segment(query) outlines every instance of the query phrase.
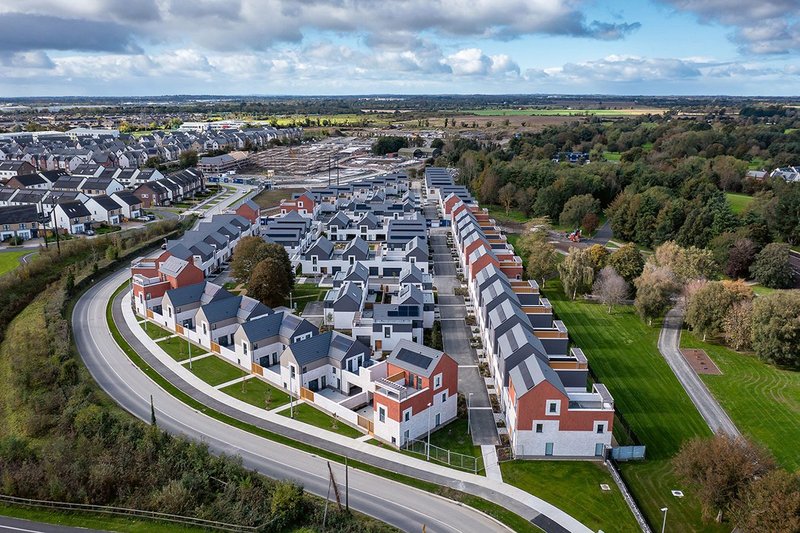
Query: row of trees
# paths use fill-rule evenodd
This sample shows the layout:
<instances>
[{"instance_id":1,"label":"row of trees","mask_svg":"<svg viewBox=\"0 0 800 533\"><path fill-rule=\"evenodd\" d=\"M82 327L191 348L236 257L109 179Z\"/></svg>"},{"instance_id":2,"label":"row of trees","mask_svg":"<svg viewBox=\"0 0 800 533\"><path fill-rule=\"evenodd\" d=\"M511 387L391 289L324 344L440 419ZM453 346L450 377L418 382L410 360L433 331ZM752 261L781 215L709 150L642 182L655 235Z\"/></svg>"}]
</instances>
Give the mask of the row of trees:
<instances>
[{"instance_id":1,"label":"row of trees","mask_svg":"<svg viewBox=\"0 0 800 533\"><path fill-rule=\"evenodd\" d=\"M237 282L245 285L249 296L258 300L270 307L276 307L284 304L294 286L294 272L288 254L283 246L275 243L268 243L256 236L244 237L236 246L231 263L231 275Z\"/></svg>"},{"instance_id":2,"label":"row of trees","mask_svg":"<svg viewBox=\"0 0 800 533\"><path fill-rule=\"evenodd\" d=\"M746 439L720 434L712 438L697 438L685 443L673 461L673 469L677 476L697 491L705 520L721 522L727 514L737 530L755 533L800 532L800 475L777 468L773 459L767 451Z\"/></svg>"}]
</instances>

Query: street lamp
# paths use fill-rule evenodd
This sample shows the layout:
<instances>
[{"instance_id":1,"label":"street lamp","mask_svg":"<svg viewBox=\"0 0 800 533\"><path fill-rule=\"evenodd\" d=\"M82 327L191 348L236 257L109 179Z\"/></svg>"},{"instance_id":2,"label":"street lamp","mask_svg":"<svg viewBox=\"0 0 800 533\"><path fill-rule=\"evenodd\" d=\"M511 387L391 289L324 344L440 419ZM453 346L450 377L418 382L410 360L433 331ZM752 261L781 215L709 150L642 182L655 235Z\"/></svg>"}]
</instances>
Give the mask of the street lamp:
<instances>
[{"instance_id":1,"label":"street lamp","mask_svg":"<svg viewBox=\"0 0 800 533\"><path fill-rule=\"evenodd\" d=\"M470 434L471 430L471 399L473 394L471 391L468 395L468 425L467 434Z\"/></svg>"},{"instance_id":2,"label":"street lamp","mask_svg":"<svg viewBox=\"0 0 800 533\"><path fill-rule=\"evenodd\" d=\"M430 419L432 407L432 403L428 403L428 412L427 437L426 456L426 460L430 461L430 435L431 423Z\"/></svg>"},{"instance_id":3,"label":"street lamp","mask_svg":"<svg viewBox=\"0 0 800 533\"><path fill-rule=\"evenodd\" d=\"M187 334L187 338L186 336L188 350L189 360L189 367L191 371L192 369L192 357L191 344L190 340L188 336L188 332L186 332Z\"/></svg>"},{"instance_id":4,"label":"street lamp","mask_svg":"<svg viewBox=\"0 0 800 533\"><path fill-rule=\"evenodd\" d=\"M668 508L664 507L660 509L663 514L664 514L663 519L661 533L665 533L666 520Z\"/></svg>"}]
</instances>

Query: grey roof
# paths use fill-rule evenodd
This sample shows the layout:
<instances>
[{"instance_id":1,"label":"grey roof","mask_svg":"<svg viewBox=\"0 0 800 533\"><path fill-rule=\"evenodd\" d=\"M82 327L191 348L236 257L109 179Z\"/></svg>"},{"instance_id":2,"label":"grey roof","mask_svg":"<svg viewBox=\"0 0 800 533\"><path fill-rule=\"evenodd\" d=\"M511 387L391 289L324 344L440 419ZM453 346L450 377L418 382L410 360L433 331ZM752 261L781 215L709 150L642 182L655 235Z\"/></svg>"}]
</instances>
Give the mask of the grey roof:
<instances>
[{"instance_id":1,"label":"grey roof","mask_svg":"<svg viewBox=\"0 0 800 533\"><path fill-rule=\"evenodd\" d=\"M264 316L245 322L241 326L249 340L255 342L277 336L280 334L285 312L278 312Z\"/></svg>"},{"instance_id":2,"label":"grey roof","mask_svg":"<svg viewBox=\"0 0 800 533\"><path fill-rule=\"evenodd\" d=\"M70 219L80 217L90 216L91 214L87 208L81 202L73 201L69 201L58 204L64 212Z\"/></svg>"},{"instance_id":3,"label":"grey roof","mask_svg":"<svg viewBox=\"0 0 800 533\"><path fill-rule=\"evenodd\" d=\"M355 237L345 248L343 251L343 256L346 257L353 256L357 259L366 259L369 254L369 246L367 242L360 237Z\"/></svg>"},{"instance_id":4,"label":"grey roof","mask_svg":"<svg viewBox=\"0 0 800 533\"><path fill-rule=\"evenodd\" d=\"M389 363L400 367L413 373L429 377L440 361L444 353L438 350L404 339L399 341L387 359Z\"/></svg>"},{"instance_id":5,"label":"grey roof","mask_svg":"<svg viewBox=\"0 0 800 533\"><path fill-rule=\"evenodd\" d=\"M415 265L413 264L403 270L400 275L400 283L422 283L424 280L424 272Z\"/></svg>"},{"instance_id":6,"label":"grey roof","mask_svg":"<svg viewBox=\"0 0 800 533\"><path fill-rule=\"evenodd\" d=\"M175 256L170 256L167 260L161 263L159 270L162 274L170 276L177 276L189 263L187 260L181 259Z\"/></svg>"},{"instance_id":7,"label":"grey roof","mask_svg":"<svg viewBox=\"0 0 800 533\"><path fill-rule=\"evenodd\" d=\"M0 224L7 224L28 223L36 221L39 221L40 217L35 205L22 205L18 206L14 206L0 207Z\"/></svg>"},{"instance_id":8,"label":"grey roof","mask_svg":"<svg viewBox=\"0 0 800 533\"><path fill-rule=\"evenodd\" d=\"M350 226L351 221L342 211L338 211L331 219L328 223L328 226L334 226L338 228L345 228Z\"/></svg>"},{"instance_id":9,"label":"grey roof","mask_svg":"<svg viewBox=\"0 0 800 533\"><path fill-rule=\"evenodd\" d=\"M112 198L129 206L141 205L142 201L135 195L131 191L124 190L126 191L118 191L112 194Z\"/></svg>"},{"instance_id":10,"label":"grey roof","mask_svg":"<svg viewBox=\"0 0 800 533\"><path fill-rule=\"evenodd\" d=\"M186 286L166 291L165 296L169 296L170 302L177 307L193 303L202 302L207 287L212 289L216 286L207 282L202 282L195 284ZM213 301L231 298L235 296L223 288L219 288L211 296L209 301Z\"/></svg>"},{"instance_id":11,"label":"grey roof","mask_svg":"<svg viewBox=\"0 0 800 533\"><path fill-rule=\"evenodd\" d=\"M122 207L108 195L101 195L99 196L92 197L92 200L96 202L107 211L118 210Z\"/></svg>"},{"instance_id":12,"label":"grey roof","mask_svg":"<svg viewBox=\"0 0 800 533\"><path fill-rule=\"evenodd\" d=\"M511 369L509 377L514 386L514 390L518 399L520 397L540 383L544 381L548 381L567 397L567 392L555 371L545 362L536 357L529 357Z\"/></svg>"},{"instance_id":13,"label":"grey roof","mask_svg":"<svg viewBox=\"0 0 800 533\"><path fill-rule=\"evenodd\" d=\"M204 314L210 324L227 320L237 317L242 299L242 296L234 296L231 298L226 298L203 305L202 308Z\"/></svg>"}]
</instances>

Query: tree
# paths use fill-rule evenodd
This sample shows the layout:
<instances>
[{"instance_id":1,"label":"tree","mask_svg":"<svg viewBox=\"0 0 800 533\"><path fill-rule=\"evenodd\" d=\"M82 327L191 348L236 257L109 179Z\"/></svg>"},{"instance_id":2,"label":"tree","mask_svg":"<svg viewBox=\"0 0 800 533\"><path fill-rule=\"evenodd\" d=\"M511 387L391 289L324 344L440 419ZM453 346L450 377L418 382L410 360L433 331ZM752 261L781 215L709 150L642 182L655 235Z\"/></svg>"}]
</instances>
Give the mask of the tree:
<instances>
[{"instance_id":1,"label":"tree","mask_svg":"<svg viewBox=\"0 0 800 533\"><path fill-rule=\"evenodd\" d=\"M760 297L754 300L752 318L752 334L751 339L753 348L757 356L763 360L776 364L794 368L800 368L800 291L782 291Z\"/></svg>"},{"instance_id":2,"label":"tree","mask_svg":"<svg viewBox=\"0 0 800 533\"><path fill-rule=\"evenodd\" d=\"M642 272L645 263L641 253L634 244L629 243L624 245L610 255L607 261L607 265L613 267L617 273L621 275L628 283L632 283Z\"/></svg>"},{"instance_id":3,"label":"tree","mask_svg":"<svg viewBox=\"0 0 800 533\"><path fill-rule=\"evenodd\" d=\"M198 153L194 150L186 150L182 151L179 157L180 164L182 168L195 167L198 163Z\"/></svg>"},{"instance_id":4,"label":"tree","mask_svg":"<svg viewBox=\"0 0 800 533\"><path fill-rule=\"evenodd\" d=\"M553 273L556 269L558 253L552 244L544 242L535 251L530 253L527 263L526 271L529 277L540 283L540 287L544 288L547 276Z\"/></svg>"},{"instance_id":5,"label":"tree","mask_svg":"<svg viewBox=\"0 0 800 533\"><path fill-rule=\"evenodd\" d=\"M750 267L755 259L757 248L751 239L744 238L736 240L728 251L727 261L724 271L726 275L732 278L745 278L748 276Z\"/></svg>"},{"instance_id":6,"label":"tree","mask_svg":"<svg viewBox=\"0 0 800 533\"><path fill-rule=\"evenodd\" d=\"M716 274L718 268L711 250L701 249L694 246L682 247L672 241L668 241L656 248L654 255L651 259L654 265L670 268L681 284L692 279L712 279Z\"/></svg>"},{"instance_id":7,"label":"tree","mask_svg":"<svg viewBox=\"0 0 800 533\"><path fill-rule=\"evenodd\" d=\"M162 162L162 160L160 156L153 156L148 158L144 166L147 168L157 168Z\"/></svg>"},{"instance_id":8,"label":"tree","mask_svg":"<svg viewBox=\"0 0 800 533\"><path fill-rule=\"evenodd\" d=\"M789 288L793 283L793 275L790 263L790 249L787 244L777 243L770 243L757 255L750 269L751 274L758 282L767 287L774 288Z\"/></svg>"},{"instance_id":9,"label":"tree","mask_svg":"<svg viewBox=\"0 0 800 533\"><path fill-rule=\"evenodd\" d=\"M749 484L745 489L731 511L731 520L738 530L753 533L794 533L800 530L800 473L791 473L781 469L776 469Z\"/></svg>"},{"instance_id":10,"label":"tree","mask_svg":"<svg viewBox=\"0 0 800 533\"><path fill-rule=\"evenodd\" d=\"M408 139L404 137L394 136L380 136L373 144L371 149L372 149L373 154L380 155L397 152L401 148L408 147Z\"/></svg>"},{"instance_id":11,"label":"tree","mask_svg":"<svg viewBox=\"0 0 800 533\"><path fill-rule=\"evenodd\" d=\"M276 259L283 267L291 285L294 285L294 274L288 254L283 246L273 243L268 243L257 236L249 236L241 239L234 250L233 257L231 261L231 276L239 283L248 283L255 267L258 263L267 258Z\"/></svg>"},{"instance_id":12,"label":"tree","mask_svg":"<svg viewBox=\"0 0 800 533\"><path fill-rule=\"evenodd\" d=\"M586 249L586 251L595 273L599 272L603 268L607 265L608 260L610 253L606 247L599 244L595 244Z\"/></svg>"},{"instance_id":13,"label":"tree","mask_svg":"<svg viewBox=\"0 0 800 533\"><path fill-rule=\"evenodd\" d=\"M586 215L590 213L598 214L600 210L600 202L590 194L584 194L571 197L564 205L563 209L559 217L559 221L562 226L577 227Z\"/></svg>"},{"instance_id":14,"label":"tree","mask_svg":"<svg viewBox=\"0 0 800 533\"><path fill-rule=\"evenodd\" d=\"M591 290L592 285L594 278L594 271L590 256L585 250L573 247L570 252L562 263L558 265L558 269L566 295L574 300L578 294L582 294Z\"/></svg>"},{"instance_id":15,"label":"tree","mask_svg":"<svg viewBox=\"0 0 800 533\"><path fill-rule=\"evenodd\" d=\"M731 508L755 477L763 476L774 468L774 462L765 450L742 437L733 437L721 432L711 438L695 438L685 443L673 460L673 469L678 477L695 488L702 507L704 519L708 520L714 517L717 522L721 522L725 511Z\"/></svg>"},{"instance_id":16,"label":"tree","mask_svg":"<svg viewBox=\"0 0 800 533\"><path fill-rule=\"evenodd\" d=\"M292 285L286 274L285 270L278 260L271 258L266 258L261 261L254 267L247 285L248 295L256 299L270 307L276 307L282 305L292 289Z\"/></svg>"},{"instance_id":17,"label":"tree","mask_svg":"<svg viewBox=\"0 0 800 533\"><path fill-rule=\"evenodd\" d=\"M718 282L709 282L704 284L691 295L687 304L685 320L693 329L702 334L704 342L708 334L715 336L722 333L724 320L731 306L740 301L752 299L752 290L742 283L737 284Z\"/></svg>"},{"instance_id":18,"label":"tree","mask_svg":"<svg viewBox=\"0 0 800 533\"><path fill-rule=\"evenodd\" d=\"M743 300L732 305L728 310L723 320L722 328L724 337L728 345L738 351L747 350L751 348L752 327L752 311L753 305L752 300Z\"/></svg>"},{"instance_id":19,"label":"tree","mask_svg":"<svg viewBox=\"0 0 800 533\"><path fill-rule=\"evenodd\" d=\"M516 186L512 183L508 183L499 189L498 194L498 198L501 204L505 209L506 215L508 214L516 199L517 191Z\"/></svg>"},{"instance_id":20,"label":"tree","mask_svg":"<svg viewBox=\"0 0 800 533\"><path fill-rule=\"evenodd\" d=\"M648 263L643 270L641 275L634 280L634 285L636 289L636 298L634 304L639 315L651 325L654 318L660 317L670 305L672 297L678 286L673 272L665 267L658 267Z\"/></svg>"},{"instance_id":21,"label":"tree","mask_svg":"<svg viewBox=\"0 0 800 533\"><path fill-rule=\"evenodd\" d=\"M599 226L600 220L599 216L595 213L592 212L585 214L581 221L581 226L586 233L587 234L592 234L597 228Z\"/></svg>"},{"instance_id":22,"label":"tree","mask_svg":"<svg viewBox=\"0 0 800 533\"><path fill-rule=\"evenodd\" d=\"M628 296L630 289L629 284L611 267L607 266L601 269L593 286L593 295L599 299L604 305L608 306L608 312L611 313L613 306L621 304L624 299Z\"/></svg>"}]
</instances>

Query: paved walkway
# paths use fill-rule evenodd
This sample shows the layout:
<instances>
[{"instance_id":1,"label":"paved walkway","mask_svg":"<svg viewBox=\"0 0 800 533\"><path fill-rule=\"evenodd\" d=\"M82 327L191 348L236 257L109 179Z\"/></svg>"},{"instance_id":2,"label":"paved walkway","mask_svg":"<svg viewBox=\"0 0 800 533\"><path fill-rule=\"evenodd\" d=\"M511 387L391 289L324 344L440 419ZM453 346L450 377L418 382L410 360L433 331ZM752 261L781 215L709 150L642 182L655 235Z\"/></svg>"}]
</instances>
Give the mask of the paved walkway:
<instances>
[{"instance_id":1,"label":"paved walkway","mask_svg":"<svg viewBox=\"0 0 800 533\"><path fill-rule=\"evenodd\" d=\"M253 378L256 376L253 374L247 374L247 375L240 377L234 379L214 386L217 389L222 389L234 384L239 383Z\"/></svg>"},{"instance_id":2,"label":"paved walkway","mask_svg":"<svg viewBox=\"0 0 800 533\"><path fill-rule=\"evenodd\" d=\"M588 533L592 531L560 509L520 489L490 478L460 471L411 457L392 450L356 440L254 406L225 394L200 379L171 357L142 330L131 308L130 292L119 296L113 310L115 320L122 334L140 355L163 376L187 394L211 408L236 418L299 441L410 476L471 493L486 498L499 504L540 526L549 533L564 533L571 532Z\"/></svg>"},{"instance_id":3,"label":"paved walkway","mask_svg":"<svg viewBox=\"0 0 800 533\"><path fill-rule=\"evenodd\" d=\"M453 288L461 285L455 277L455 265L447 245L446 235L430 235L436 272L434 283L439 290L438 303L444 351L456 360L459 366L458 388L470 404L471 430L472 441L476 445L498 445L499 441L496 425L484 379L479 372L477 353L470 345L471 332L464 320L466 309L463 297L454 295ZM446 272L453 272L449 276Z\"/></svg>"},{"instance_id":4,"label":"paved walkway","mask_svg":"<svg viewBox=\"0 0 800 533\"><path fill-rule=\"evenodd\" d=\"M686 361L680 351L680 336L683 318L683 310L677 306L669 311L665 317L658 341L658 348L702 416L714 433L724 432L732 436L741 436L740 432L724 410L719 404L699 377Z\"/></svg>"},{"instance_id":5,"label":"paved walkway","mask_svg":"<svg viewBox=\"0 0 800 533\"><path fill-rule=\"evenodd\" d=\"M502 475L498 460L496 447L492 445L481 445L481 453L483 458L486 475L489 479L493 479L498 481L502 481Z\"/></svg>"}]
</instances>

